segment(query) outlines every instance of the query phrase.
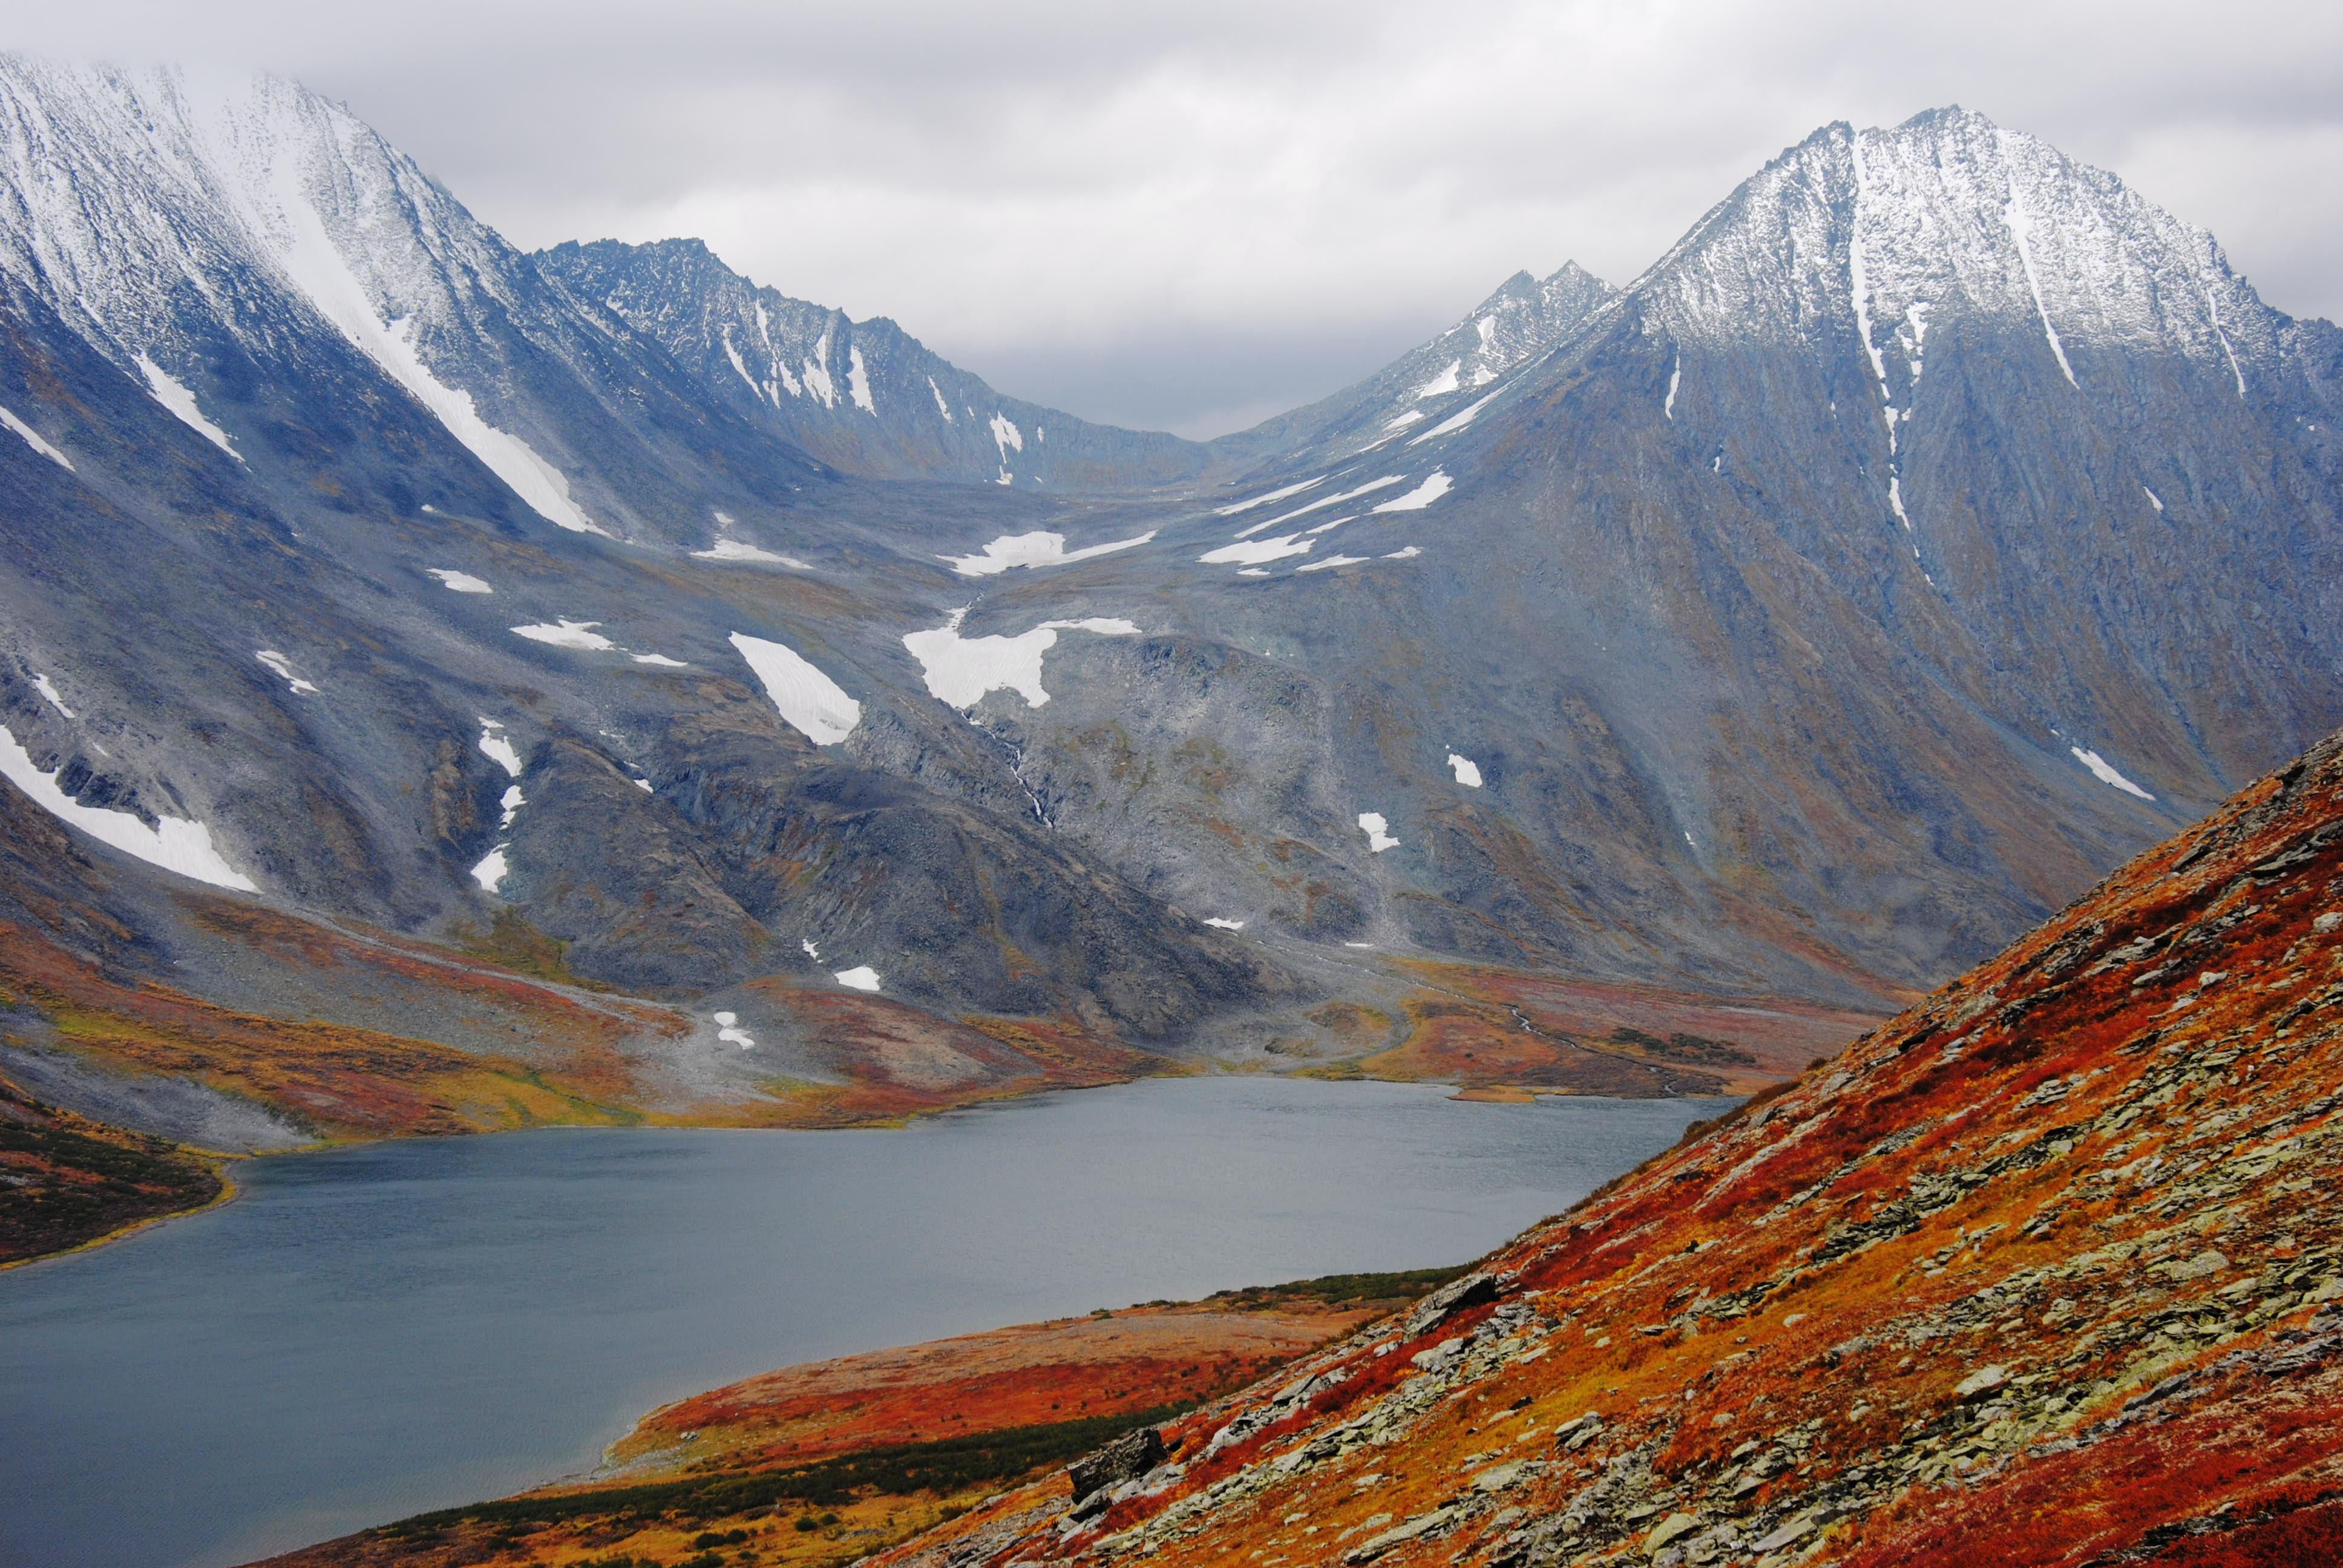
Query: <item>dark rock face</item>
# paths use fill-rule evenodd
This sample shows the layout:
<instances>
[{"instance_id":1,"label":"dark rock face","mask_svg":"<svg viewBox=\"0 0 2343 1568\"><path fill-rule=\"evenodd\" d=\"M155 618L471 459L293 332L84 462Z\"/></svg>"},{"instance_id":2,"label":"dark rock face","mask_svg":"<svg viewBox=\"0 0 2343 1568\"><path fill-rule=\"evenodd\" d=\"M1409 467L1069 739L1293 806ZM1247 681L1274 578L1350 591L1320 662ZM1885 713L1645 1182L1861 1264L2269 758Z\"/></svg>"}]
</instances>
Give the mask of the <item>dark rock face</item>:
<instances>
[{"instance_id":1,"label":"dark rock face","mask_svg":"<svg viewBox=\"0 0 2343 1568\"><path fill-rule=\"evenodd\" d=\"M1152 1427L1142 1427L1127 1433L1068 1467L1067 1473L1072 1484L1074 1501L1079 1503L1101 1491L1140 1477L1164 1461L1166 1450L1159 1430Z\"/></svg>"},{"instance_id":2,"label":"dark rock face","mask_svg":"<svg viewBox=\"0 0 2343 1568\"><path fill-rule=\"evenodd\" d=\"M828 987L847 972L930 1011L1046 1015L1160 1045L1352 984L1368 950L1856 1003L1941 980L2343 717L2343 669L2328 630L2343 616L2343 336L2265 308L2206 236L2040 144L1952 110L1882 132L1828 126L1764 169L1624 290L1575 270L1512 280L1456 327L1360 386L1207 449L1004 400L900 334L757 287L690 242L518 253L347 113L280 82L205 106L176 78L0 62L0 719L25 762L79 805L203 842L265 900L414 933L478 928L512 908L590 979L679 996L772 975Z\"/></svg>"}]
</instances>

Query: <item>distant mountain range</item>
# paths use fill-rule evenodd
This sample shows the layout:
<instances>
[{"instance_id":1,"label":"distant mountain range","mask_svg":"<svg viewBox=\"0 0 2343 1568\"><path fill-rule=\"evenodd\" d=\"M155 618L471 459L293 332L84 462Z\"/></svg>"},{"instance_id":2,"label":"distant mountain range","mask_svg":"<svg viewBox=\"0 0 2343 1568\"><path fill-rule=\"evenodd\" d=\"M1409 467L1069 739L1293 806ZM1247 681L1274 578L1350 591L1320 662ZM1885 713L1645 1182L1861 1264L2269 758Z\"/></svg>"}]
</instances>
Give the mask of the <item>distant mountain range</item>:
<instances>
[{"instance_id":1,"label":"distant mountain range","mask_svg":"<svg viewBox=\"0 0 2343 1568\"><path fill-rule=\"evenodd\" d=\"M323 928L558 956L558 972L669 1007L698 1054L669 1070L673 1104L724 1103L827 1076L821 1008L896 1008L1046 1057L1033 1034L1246 1060L1351 1060L1437 1031L1402 960L1869 1008L1937 983L2343 719L2339 335L2266 307L2207 236L2035 139L1949 108L1880 131L1826 126L1754 176L1624 289L1576 269L1515 276L1455 327L1355 387L1214 443L1111 428L1004 397L882 319L860 323L741 278L695 240L516 251L348 112L293 85L2 60L0 93L0 773L79 829L125 900L101 940L81 895L28 868L0 879L0 915L25 940L267 1012L170 912L193 877ZM336 981L301 1015L365 1017L364 985Z\"/></svg>"}]
</instances>

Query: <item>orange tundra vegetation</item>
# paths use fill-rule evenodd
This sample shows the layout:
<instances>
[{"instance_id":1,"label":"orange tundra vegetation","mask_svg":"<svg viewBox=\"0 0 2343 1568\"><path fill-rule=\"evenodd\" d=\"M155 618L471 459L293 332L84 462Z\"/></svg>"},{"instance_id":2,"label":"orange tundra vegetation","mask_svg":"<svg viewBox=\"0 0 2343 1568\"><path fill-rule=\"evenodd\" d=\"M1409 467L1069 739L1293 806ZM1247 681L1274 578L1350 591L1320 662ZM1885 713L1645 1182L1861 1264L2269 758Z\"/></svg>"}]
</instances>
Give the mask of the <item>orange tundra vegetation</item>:
<instances>
[{"instance_id":1,"label":"orange tundra vegetation","mask_svg":"<svg viewBox=\"0 0 2343 1568\"><path fill-rule=\"evenodd\" d=\"M2245 790L2206 823L2135 860L2031 935L1815 1067L1494 1253L1468 1276L1253 1387L1102 1452L1075 1487L1063 1474L1018 1489L875 1560L897 1568L1041 1563L1287 1564L1837 1564L1851 1568L2307 1564L2343 1561L2343 736Z\"/></svg>"}]
</instances>

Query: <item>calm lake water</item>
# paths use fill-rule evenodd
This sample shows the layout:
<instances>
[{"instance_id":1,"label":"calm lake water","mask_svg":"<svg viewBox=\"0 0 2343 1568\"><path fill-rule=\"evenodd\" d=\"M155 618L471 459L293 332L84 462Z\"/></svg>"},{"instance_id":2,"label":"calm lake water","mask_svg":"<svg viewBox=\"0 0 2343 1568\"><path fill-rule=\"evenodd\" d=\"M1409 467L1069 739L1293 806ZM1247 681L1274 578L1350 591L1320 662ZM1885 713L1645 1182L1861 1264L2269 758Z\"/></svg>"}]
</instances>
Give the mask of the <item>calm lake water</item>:
<instances>
[{"instance_id":1,"label":"calm lake water","mask_svg":"<svg viewBox=\"0 0 2343 1568\"><path fill-rule=\"evenodd\" d=\"M246 1162L239 1201L93 1251L0 1274L0 1562L15 1568L211 1568L588 1468L637 1414L670 1399L779 1365L1052 1316L1332 1272L1465 1261L1662 1147L1717 1102L1544 1100L1531 1106L1454 1102L1438 1087L1226 1078L1149 1082L984 1107L887 1131L776 1132L566 1130L396 1143Z\"/></svg>"}]
</instances>

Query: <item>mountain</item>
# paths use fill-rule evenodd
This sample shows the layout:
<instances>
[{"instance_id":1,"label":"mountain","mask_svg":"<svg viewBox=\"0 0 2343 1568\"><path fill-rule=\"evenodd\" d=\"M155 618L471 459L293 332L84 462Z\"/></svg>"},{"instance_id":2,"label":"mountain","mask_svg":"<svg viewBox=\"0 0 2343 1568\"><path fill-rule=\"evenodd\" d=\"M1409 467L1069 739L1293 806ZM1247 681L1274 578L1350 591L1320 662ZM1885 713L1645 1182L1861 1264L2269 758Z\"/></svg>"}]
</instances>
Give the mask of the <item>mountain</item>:
<instances>
[{"instance_id":1,"label":"mountain","mask_svg":"<svg viewBox=\"0 0 2343 1568\"><path fill-rule=\"evenodd\" d=\"M1597 1563L1912 1565L2293 1564L2332 1561L2343 1540L2343 1315L2338 1201L2321 1175L2343 1128L2343 735L2336 736L2129 865L2021 941L1775 1093L1754 1099L1576 1208L1530 1231L1433 1295L1232 1399L1138 1434L879 1559L895 1564L1108 1562L1548 1565Z\"/></svg>"},{"instance_id":2,"label":"mountain","mask_svg":"<svg viewBox=\"0 0 2343 1568\"><path fill-rule=\"evenodd\" d=\"M1229 457L1278 457L1285 464L1339 460L1342 447L1371 450L1413 432L1428 418L1427 405L1447 411L1468 394L1475 403L1483 390L1569 337L1591 315L1614 298L1617 291L1572 262L1541 280L1519 271L1457 324L1364 380L1242 433L1212 443Z\"/></svg>"},{"instance_id":3,"label":"mountain","mask_svg":"<svg viewBox=\"0 0 2343 1568\"><path fill-rule=\"evenodd\" d=\"M1140 1070L1167 1057L1622 1093L1745 1089L1983 955L2338 719L2338 333L2266 308L2207 237L2036 141L1952 109L1881 131L1827 126L1762 170L1624 290L1573 268L1522 278L1384 373L1260 429L1200 448L1006 400L898 334L758 288L689 242L516 251L347 111L293 85L8 61L0 82L0 774L75 832L85 867L9 869L0 894L42 969L132 1010L144 982L254 1017L334 1020L480 1058L498 1082L542 1071L401 979L387 1017L365 1011L375 969L487 964L552 987L512 1006L575 1020L560 1090L529 1114L836 1119ZM241 1083L297 1131L465 1122L462 1061L338 1040L349 1061L406 1062L452 1098L413 1103L303 1102L242 1022L191 1059L124 1050L111 1067ZM640 1006L615 1022L569 1014L599 985Z\"/></svg>"},{"instance_id":4,"label":"mountain","mask_svg":"<svg viewBox=\"0 0 2343 1568\"><path fill-rule=\"evenodd\" d=\"M789 297L736 275L695 239L635 246L611 241L560 245L532 258L541 273L584 298L598 300L701 380L703 397L739 411L779 438L845 471L885 478L942 478L1084 491L1170 486L1203 475L1212 460L1206 447L1170 436L1106 427L997 393L980 378L944 361L885 317L857 325L841 312Z\"/></svg>"}]
</instances>

